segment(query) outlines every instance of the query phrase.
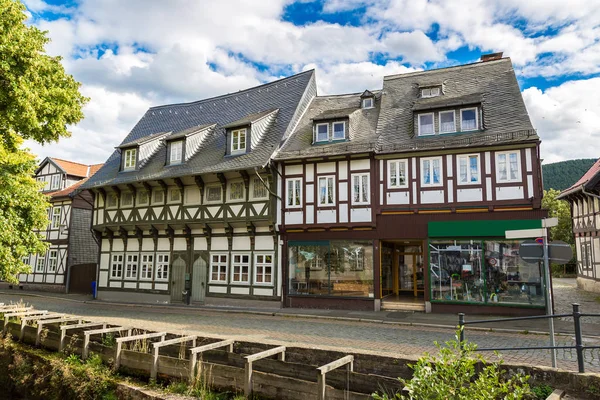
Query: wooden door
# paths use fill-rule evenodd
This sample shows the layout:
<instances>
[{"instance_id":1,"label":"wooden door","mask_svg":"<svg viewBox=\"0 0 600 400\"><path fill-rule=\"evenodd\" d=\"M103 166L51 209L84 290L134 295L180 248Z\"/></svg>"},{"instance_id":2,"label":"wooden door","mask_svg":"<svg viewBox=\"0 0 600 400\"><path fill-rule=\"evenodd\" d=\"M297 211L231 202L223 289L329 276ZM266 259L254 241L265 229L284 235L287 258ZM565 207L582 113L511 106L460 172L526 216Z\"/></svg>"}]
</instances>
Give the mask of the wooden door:
<instances>
[{"instance_id":1,"label":"wooden door","mask_svg":"<svg viewBox=\"0 0 600 400\"><path fill-rule=\"evenodd\" d=\"M171 302L181 302L183 299L183 293L185 289L185 284L186 262L184 258L179 255L174 256L174 260L172 264L171 287Z\"/></svg>"},{"instance_id":2,"label":"wooden door","mask_svg":"<svg viewBox=\"0 0 600 400\"><path fill-rule=\"evenodd\" d=\"M207 263L205 259L200 255L196 255L196 259L193 265L192 282L192 301L197 302L204 302L206 290L207 267Z\"/></svg>"}]
</instances>

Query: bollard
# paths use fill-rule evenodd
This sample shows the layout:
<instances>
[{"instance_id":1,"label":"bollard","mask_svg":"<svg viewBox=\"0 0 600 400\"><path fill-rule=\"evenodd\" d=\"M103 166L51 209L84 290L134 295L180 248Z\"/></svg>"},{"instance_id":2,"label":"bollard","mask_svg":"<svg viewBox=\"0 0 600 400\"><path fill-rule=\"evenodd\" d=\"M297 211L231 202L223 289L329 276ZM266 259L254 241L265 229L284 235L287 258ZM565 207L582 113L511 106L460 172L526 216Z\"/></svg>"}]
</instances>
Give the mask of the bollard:
<instances>
[{"instance_id":1,"label":"bollard","mask_svg":"<svg viewBox=\"0 0 600 400\"><path fill-rule=\"evenodd\" d=\"M572 303L573 311L573 316L575 332L576 350L578 369L581 374L585 372L584 360L583 355L583 344L581 328L580 319L580 314L581 314L579 309L580 305L577 303Z\"/></svg>"},{"instance_id":2,"label":"bollard","mask_svg":"<svg viewBox=\"0 0 600 400\"><path fill-rule=\"evenodd\" d=\"M461 350L464 348L464 343L465 339L464 334L465 315L464 313L460 313L458 314L459 318L459 342Z\"/></svg>"}]
</instances>

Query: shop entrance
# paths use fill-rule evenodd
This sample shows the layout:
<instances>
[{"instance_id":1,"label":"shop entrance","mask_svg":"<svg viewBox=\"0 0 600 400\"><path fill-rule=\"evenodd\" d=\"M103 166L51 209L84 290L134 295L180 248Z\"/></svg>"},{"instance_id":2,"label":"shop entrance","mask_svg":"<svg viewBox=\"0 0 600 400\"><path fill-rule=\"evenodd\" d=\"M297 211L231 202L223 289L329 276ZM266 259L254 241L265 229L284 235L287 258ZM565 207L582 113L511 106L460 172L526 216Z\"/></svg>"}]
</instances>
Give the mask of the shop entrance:
<instances>
[{"instance_id":1,"label":"shop entrance","mask_svg":"<svg viewBox=\"0 0 600 400\"><path fill-rule=\"evenodd\" d=\"M381 280L382 308L387 309L416 309L421 310L424 306L424 284L425 272L423 258L423 241L386 241L381 243Z\"/></svg>"}]
</instances>

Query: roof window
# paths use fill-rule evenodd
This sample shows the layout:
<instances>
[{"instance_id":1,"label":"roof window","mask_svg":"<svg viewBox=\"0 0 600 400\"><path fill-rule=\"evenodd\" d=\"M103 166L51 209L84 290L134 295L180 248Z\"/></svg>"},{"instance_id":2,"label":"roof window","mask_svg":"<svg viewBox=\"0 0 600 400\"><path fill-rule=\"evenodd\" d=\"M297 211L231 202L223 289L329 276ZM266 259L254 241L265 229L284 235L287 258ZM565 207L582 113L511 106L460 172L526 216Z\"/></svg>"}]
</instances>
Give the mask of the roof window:
<instances>
[{"instance_id":1,"label":"roof window","mask_svg":"<svg viewBox=\"0 0 600 400\"><path fill-rule=\"evenodd\" d=\"M422 88L421 91L421 97L423 98L427 98L439 96L441 93L440 87L430 87L428 88Z\"/></svg>"}]
</instances>

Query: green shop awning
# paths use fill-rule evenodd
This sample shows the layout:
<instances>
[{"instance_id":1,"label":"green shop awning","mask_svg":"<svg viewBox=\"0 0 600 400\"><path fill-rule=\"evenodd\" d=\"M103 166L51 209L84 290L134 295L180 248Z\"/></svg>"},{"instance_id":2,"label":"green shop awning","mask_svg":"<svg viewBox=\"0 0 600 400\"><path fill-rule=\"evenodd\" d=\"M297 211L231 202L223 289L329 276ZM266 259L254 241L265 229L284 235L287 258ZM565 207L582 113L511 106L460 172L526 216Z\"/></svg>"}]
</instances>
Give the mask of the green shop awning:
<instances>
[{"instance_id":1,"label":"green shop awning","mask_svg":"<svg viewBox=\"0 0 600 400\"><path fill-rule=\"evenodd\" d=\"M428 236L432 238L477 237L505 237L505 231L510 230L517 230L542 228L542 220L488 220L466 221L437 221L428 223Z\"/></svg>"}]
</instances>

